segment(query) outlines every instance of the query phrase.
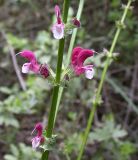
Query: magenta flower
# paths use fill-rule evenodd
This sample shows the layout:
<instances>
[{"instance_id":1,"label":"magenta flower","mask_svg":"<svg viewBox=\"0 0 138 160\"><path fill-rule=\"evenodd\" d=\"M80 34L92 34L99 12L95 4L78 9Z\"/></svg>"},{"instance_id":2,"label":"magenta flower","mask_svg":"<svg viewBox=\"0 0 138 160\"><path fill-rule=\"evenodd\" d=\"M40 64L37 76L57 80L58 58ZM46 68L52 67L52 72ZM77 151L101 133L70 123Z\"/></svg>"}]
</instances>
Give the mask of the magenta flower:
<instances>
[{"instance_id":1,"label":"magenta flower","mask_svg":"<svg viewBox=\"0 0 138 160\"><path fill-rule=\"evenodd\" d=\"M39 144L42 144L45 140L42 134L43 134L43 127L41 123L37 123L35 126L34 130L31 132L34 133L35 129L37 131L37 135L33 138L32 139L32 148L35 149L41 145Z\"/></svg>"},{"instance_id":2,"label":"magenta flower","mask_svg":"<svg viewBox=\"0 0 138 160\"><path fill-rule=\"evenodd\" d=\"M77 47L73 49L71 60L71 64L76 75L78 76L82 74L85 74L85 77L89 79L92 79L94 74L94 72L93 65L84 65L85 60L90 57L93 56L95 51L94 50L86 49L79 47Z\"/></svg>"},{"instance_id":3,"label":"magenta flower","mask_svg":"<svg viewBox=\"0 0 138 160\"><path fill-rule=\"evenodd\" d=\"M38 74L38 73L42 75L46 78L49 76L49 71L47 65L42 65L38 63L36 58L34 52L33 52L29 50L25 50L21 52L20 51L20 55L29 61L28 63L24 63L22 67L22 73L29 73L27 72L31 71L37 74Z\"/></svg>"},{"instance_id":4,"label":"magenta flower","mask_svg":"<svg viewBox=\"0 0 138 160\"><path fill-rule=\"evenodd\" d=\"M53 35L55 39L62 39L64 36L64 23L62 23L60 9L58 5L55 6L55 11L57 22L53 25L52 29Z\"/></svg>"},{"instance_id":5,"label":"magenta flower","mask_svg":"<svg viewBox=\"0 0 138 160\"><path fill-rule=\"evenodd\" d=\"M24 63L22 67L22 73L28 73L29 71L33 71L34 73L38 73L39 71L39 69L40 65L39 65L33 52L28 50L23 50L25 51L20 52L20 55L25 58L29 61L28 63Z\"/></svg>"},{"instance_id":6,"label":"magenta flower","mask_svg":"<svg viewBox=\"0 0 138 160\"><path fill-rule=\"evenodd\" d=\"M78 29L81 25L81 24L79 20L76 19L78 18L73 18L72 22L74 26L76 26Z\"/></svg>"}]
</instances>

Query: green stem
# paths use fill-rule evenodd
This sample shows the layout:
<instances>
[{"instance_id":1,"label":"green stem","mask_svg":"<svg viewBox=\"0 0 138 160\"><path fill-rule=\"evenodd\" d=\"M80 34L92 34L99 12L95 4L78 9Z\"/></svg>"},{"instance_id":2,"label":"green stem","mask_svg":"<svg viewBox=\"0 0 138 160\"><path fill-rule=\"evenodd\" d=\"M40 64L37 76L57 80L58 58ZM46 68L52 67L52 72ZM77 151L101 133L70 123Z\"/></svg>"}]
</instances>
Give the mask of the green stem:
<instances>
[{"instance_id":1,"label":"green stem","mask_svg":"<svg viewBox=\"0 0 138 160\"><path fill-rule=\"evenodd\" d=\"M104 68L102 74L101 78L96 95L95 102L94 102L92 107L90 113L86 129L84 135L82 143L79 154L77 160L81 160L88 137L91 127L92 123L93 123L94 117L99 100L103 85L107 71L110 64L110 60L112 56L113 51L117 42L121 29L121 28L118 27L118 28L115 34L110 50L108 53L108 54ZM132 0L129 0L125 9L123 15L121 19L121 23L124 23L124 21L126 17L128 10L131 4Z\"/></svg>"},{"instance_id":2,"label":"green stem","mask_svg":"<svg viewBox=\"0 0 138 160\"><path fill-rule=\"evenodd\" d=\"M67 68L70 63L70 59L71 55L74 45L78 29L76 29L78 28L74 29L72 35L68 51L67 56L67 57L65 68L66 66ZM82 13L84 5L84 1L86 0L80 0L79 3L78 11L77 14L76 18L79 20L80 20ZM56 115L57 115L58 110L61 99L63 92L64 88L62 87L60 87L59 92L58 100L56 108ZM56 120L56 116L55 117Z\"/></svg>"},{"instance_id":3,"label":"green stem","mask_svg":"<svg viewBox=\"0 0 138 160\"><path fill-rule=\"evenodd\" d=\"M56 77L55 81L56 85L54 86L53 91L52 102L50 111L49 116L47 128L47 130L46 134L47 138L51 138L52 137L53 127L54 129L54 124L56 109L57 102L58 98L60 82L62 69L63 54L64 48L65 38L64 38L59 41L58 57L57 64L56 73ZM64 0L63 13L63 22L66 23L67 21L69 6L70 0ZM44 151L42 155L41 160L48 160L49 152L50 151Z\"/></svg>"}]
</instances>

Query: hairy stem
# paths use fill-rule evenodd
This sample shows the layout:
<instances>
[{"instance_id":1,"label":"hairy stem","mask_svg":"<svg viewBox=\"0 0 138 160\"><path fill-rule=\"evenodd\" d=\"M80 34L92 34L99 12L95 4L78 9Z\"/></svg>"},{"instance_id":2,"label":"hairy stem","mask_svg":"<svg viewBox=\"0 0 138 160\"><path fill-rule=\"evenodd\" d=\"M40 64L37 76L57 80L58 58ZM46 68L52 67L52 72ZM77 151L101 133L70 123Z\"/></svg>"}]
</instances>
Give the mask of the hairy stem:
<instances>
[{"instance_id":1,"label":"hairy stem","mask_svg":"<svg viewBox=\"0 0 138 160\"><path fill-rule=\"evenodd\" d=\"M53 93L51 107L49 115L47 130L46 134L47 138L51 138L52 137L53 127L54 129L54 124L56 109L57 102L58 98L60 83L62 68L63 55L64 49L65 38L64 38L59 41L58 57L57 64L56 73L56 77L55 82L56 84L53 89ZM67 21L69 6L70 0L64 0L63 13L63 22L66 23ZM41 160L48 160L49 152L50 151L45 151L42 155L42 156Z\"/></svg>"},{"instance_id":2,"label":"hairy stem","mask_svg":"<svg viewBox=\"0 0 138 160\"><path fill-rule=\"evenodd\" d=\"M104 68L102 74L101 79L99 84L98 89L96 93L96 97L92 107L91 110L88 121L86 129L84 135L80 150L77 160L81 160L88 137L93 121L97 106L98 106L98 104L100 96L103 86L103 85L107 71L110 64L110 60L116 44L121 30L123 28L119 27L118 27L115 34L110 50L108 53L108 54ZM125 9L122 17L120 22L123 24L126 17L128 11L130 7L132 0L129 0Z\"/></svg>"}]
</instances>

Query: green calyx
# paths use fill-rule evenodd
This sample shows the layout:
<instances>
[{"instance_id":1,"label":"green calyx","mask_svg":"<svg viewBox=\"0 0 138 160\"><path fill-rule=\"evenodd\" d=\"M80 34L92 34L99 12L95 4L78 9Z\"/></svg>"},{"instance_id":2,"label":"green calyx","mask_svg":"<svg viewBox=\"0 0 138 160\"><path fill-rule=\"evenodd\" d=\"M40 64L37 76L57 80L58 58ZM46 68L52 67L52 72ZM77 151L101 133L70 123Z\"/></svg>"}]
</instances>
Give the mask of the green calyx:
<instances>
[{"instance_id":1,"label":"green calyx","mask_svg":"<svg viewBox=\"0 0 138 160\"><path fill-rule=\"evenodd\" d=\"M57 135L52 135L52 137L50 138L45 137L45 142L39 147L41 148L45 151L49 151L54 150L56 142Z\"/></svg>"}]
</instances>

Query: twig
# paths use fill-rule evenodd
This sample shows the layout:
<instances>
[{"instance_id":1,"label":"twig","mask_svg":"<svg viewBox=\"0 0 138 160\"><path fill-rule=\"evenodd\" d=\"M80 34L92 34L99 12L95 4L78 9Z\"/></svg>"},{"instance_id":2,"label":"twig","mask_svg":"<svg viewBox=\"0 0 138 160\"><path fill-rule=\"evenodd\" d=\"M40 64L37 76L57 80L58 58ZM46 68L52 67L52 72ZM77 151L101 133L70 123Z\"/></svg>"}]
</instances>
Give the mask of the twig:
<instances>
[{"instance_id":1,"label":"twig","mask_svg":"<svg viewBox=\"0 0 138 160\"><path fill-rule=\"evenodd\" d=\"M14 49L10 43L9 42L5 32L3 31L1 31L2 35L3 36L7 43L10 55L11 55L14 68L15 71L20 85L22 89L22 90L26 90L26 85L22 76L18 65L17 62Z\"/></svg>"},{"instance_id":2,"label":"twig","mask_svg":"<svg viewBox=\"0 0 138 160\"><path fill-rule=\"evenodd\" d=\"M135 66L135 68L132 79L131 88L133 89L130 90L130 94L129 94L132 101L133 101L136 87L135 87L137 79L138 70L138 66L136 61ZM126 116L124 122L124 126L125 128L129 120L130 114L132 110L130 106L129 105L127 111Z\"/></svg>"}]
</instances>

